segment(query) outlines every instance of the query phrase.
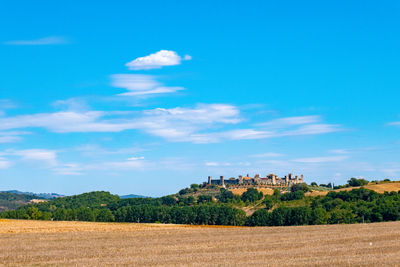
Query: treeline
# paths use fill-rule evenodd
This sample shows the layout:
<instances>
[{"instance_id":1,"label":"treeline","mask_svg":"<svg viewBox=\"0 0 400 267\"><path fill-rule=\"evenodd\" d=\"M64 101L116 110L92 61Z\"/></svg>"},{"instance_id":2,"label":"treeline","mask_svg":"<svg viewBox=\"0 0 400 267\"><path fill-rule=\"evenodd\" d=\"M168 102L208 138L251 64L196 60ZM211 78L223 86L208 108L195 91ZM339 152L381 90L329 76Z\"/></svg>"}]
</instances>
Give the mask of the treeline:
<instances>
[{"instance_id":1,"label":"treeline","mask_svg":"<svg viewBox=\"0 0 400 267\"><path fill-rule=\"evenodd\" d=\"M369 222L395 221L400 219L400 192L394 192L379 194L374 191L362 188L338 192L331 191L324 197L308 198L309 202L302 206L291 207L279 205L282 198L286 194L279 196L279 194L272 196L272 201L275 201L277 208L270 210L271 204L264 209L258 210L246 219L246 225L253 226L279 226L302 225L337 224L345 224ZM289 194L298 194L293 192Z\"/></svg>"},{"instance_id":2,"label":"treeline","mask_svg":"<svg viewBox=\"0 0 400 267\"><path fill-rule=\"evenodd\" d=\"M210 225L244 225L246 217L245 212L241 210L226 204L213 202L212 198L208 196L201 196L195 201L190 198L177 198L173 196L168 196L160 198L142 198L122 199L107 192L93 192L80 195L53 200L48 202L25 206L15 210L11 210L1 213L1 217L6 218L44 220L75 221L121 222L164 223Z\"/></svg>"}]
</instances>

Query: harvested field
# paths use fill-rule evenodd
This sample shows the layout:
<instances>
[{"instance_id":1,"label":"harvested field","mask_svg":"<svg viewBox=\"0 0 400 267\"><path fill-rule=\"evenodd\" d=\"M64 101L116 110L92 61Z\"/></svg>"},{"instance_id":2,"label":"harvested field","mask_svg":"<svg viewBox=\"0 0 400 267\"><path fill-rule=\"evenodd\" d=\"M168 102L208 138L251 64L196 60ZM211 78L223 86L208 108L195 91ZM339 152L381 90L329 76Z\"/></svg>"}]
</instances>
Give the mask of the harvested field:
<instances>
[{"instance_id":1,"label":"harvested field","mask_svg":"<svg viewBox=\"0 0 400 267\"><path fill-rule=\"evenodd\" d=\"M369 224L286 227L261 227L257 228L142 224L67 222L0 220L0 265L9 266L43 265L64 266L68 265L91 266L117 265L136 266L305 266L398 266L400 259L400 222L393 222Z\"/></svg>"},{"instance_id":2,"label":"harvested field","mask_svg":"<svg viewBox=\"0 0 400 267\"><path fill-rule=\"evenodd\" d=\"M376 192L381 194L385 192L389 192L393 191L397 192L400 191L400 183L399 181L395 181L393 182L377 184L371 183L365 186L364 187L364 188L376 191ZM313 196L325 196L330 191L312 191L314 192L310 192L306 193L306 195ZM348 191L361 187L349 187L347 188L332 190L337 192L340 191Z\"/></svg>"},{"instance_id":3,"label":"harvested field","mask_svg":"<svg viewBox=\"0 0 400 267\"><path fill-rule=\"evenodd\" d=\"M269 188L257 187L253 187L256 188L258 191L263 192L264 195L273 195L274 189ZM229 189L233 194L238 195L242 195L246 190L247 192L247 188L237 188L233 189Z\"/></svg>"}]
</instances>

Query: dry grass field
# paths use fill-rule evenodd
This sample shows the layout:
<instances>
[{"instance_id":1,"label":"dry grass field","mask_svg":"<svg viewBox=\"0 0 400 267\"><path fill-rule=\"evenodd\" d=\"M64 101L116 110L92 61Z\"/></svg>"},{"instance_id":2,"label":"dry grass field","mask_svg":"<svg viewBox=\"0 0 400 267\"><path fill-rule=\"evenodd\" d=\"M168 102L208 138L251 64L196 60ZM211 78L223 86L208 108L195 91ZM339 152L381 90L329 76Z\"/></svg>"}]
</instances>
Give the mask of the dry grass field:
<instances>
[{"instance_id":1,"label":"dry grass field","mask_svg":"<svg viewBox=\"0 0 400 267\"><path fill-rule=\"evenodd\" d=\"M263 192L264 195L273 195L274 190L270 188L256 187L255 187L257 190ZM234 194L238 195L242 195L247 189L248 188L236 188L234 189L228 189Z\"/></svg>"},{"instance_id":2,"label":"dry grass field","mask_svg":"<svg viewBox=\"0 0 400 267\"><path fill-rule=\"evenodd\" d=\"M226 227L171 225L109 223L0 220L0 266L25 266L29 265L42 266L118 266L122 265L129 266L400 266L400 222L394 222L370 224L287 227L261 227L257 228L239 227Z\"/></svg>"},{"instance_id":3,"label":"dry grass field","mask_svg":"<svg viewBox=\"0 0 400 267\"><path fill-rule=\"evenodd\" d=\"M371 183L365 186L364 187L364 188L376 191L376 192L381 194L385 192L389 192L393 191L397 192L400 191L400 181L394 181L394 182L375 184ZM314 191L312 192L306 193L306 195L315 196L322 196L326 195L329 191ZM334 190L335 191L349 191L353 189L359 188L361 187L348 187L350 188L345 188Z\"/></svg>"}]
</instances>

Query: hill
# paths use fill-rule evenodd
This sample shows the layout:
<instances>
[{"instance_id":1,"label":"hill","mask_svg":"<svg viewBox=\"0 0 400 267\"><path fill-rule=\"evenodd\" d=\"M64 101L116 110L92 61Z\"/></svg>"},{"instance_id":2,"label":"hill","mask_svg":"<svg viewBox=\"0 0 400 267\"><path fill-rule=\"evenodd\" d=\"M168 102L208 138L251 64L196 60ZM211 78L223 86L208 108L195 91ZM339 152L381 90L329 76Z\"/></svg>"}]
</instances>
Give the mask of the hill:
<instances>
[{"instance_id":1,"label":"hill","mask_svg":"<svg viewBox=\"0 0 400 267\"><path fill-rule=\"evenodd\" d=\"M39 198L36 196L23 194L19 194L7 192L0 192L0 212L2 211L9 210L13 210L27 204L45 200L43 198Z\"/></svg>"},{"instance_id":2,"label":"hill","mask_svg":"<svg viewBox=\"0 0 400 267\"><path fill-rule=\"evenodd\" d=\"M14 211L1 212L0 216L4 218L51 220L70 220L112 222L151 222L185 224L271 226L279 226L352 223L391 221L400 220L399 208L400 204L400 193L396 189L400 182L372 182L364 185L376 190L394 190L389 193L382 194L364 187L356 188L343 185L341 189L307 193L312 188L319 188L315 185L311 187L305 184L296 184L290 187L290 192L275 190L264 188L265 194L252 187L236 194L227 189L212 185L199 185L193 184L188 188L181 189L177 194L156 198L130 198L122 199L117 195L113 195L108 192L101 191L54 199L49 201L23 206Z\"/></svg>"},{"instance_id":3,"label":"hill","mask_svg":"<svg viewBox=\"0 0 400 267\"><path fill-rule=\"evenodd\" d=\"M64 195L62 195L55 193L39 193L27 192L23 192L16 190L10 190L6 191L3 192L6 192L23 195L28 195L40 198L48 199L52 199L60 197L64 197Z\"/></svg>"},{"instance_id":4,"label":"hill","mask_svg":"<svg viewBox=\"0 0 400 267\"><path fill-rule=\"evenodd\" d=\"M369 183L363 187L367 189L372 190L380 194L382 194L385 192L392 192L392 191L396 192L400 191L400 181L394 181L390 182L387 182ZM323 196L327 195L329 191L313 191L305 194L308 196ZM360 188L360 186L356 186L358 187L350 187L332 190L331 191L339 192L344 191L351 191L351 190Z\"/></svg>"},{"instance_id":5,"label":"hill","mask_svg":"<svg viewBox=\"0 0 400 267\"><path fill-rule=\"evenodd\" d=\"M150 197L139 195L134 194L130 194L128 195L124 195L118 196L122 199L135 198L148 198Z\"/></svg>"}]
</instances>

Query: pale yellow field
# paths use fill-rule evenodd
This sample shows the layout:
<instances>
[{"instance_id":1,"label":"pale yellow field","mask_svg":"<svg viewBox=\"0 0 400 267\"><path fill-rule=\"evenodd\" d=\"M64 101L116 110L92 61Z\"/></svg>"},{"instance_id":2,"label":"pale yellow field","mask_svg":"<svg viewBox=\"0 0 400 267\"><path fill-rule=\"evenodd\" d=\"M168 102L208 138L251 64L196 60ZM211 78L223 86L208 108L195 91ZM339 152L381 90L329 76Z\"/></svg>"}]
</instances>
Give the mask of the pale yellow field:
<instances>
[{"instance_id":1,"label":"pale yellow field","mask_svg":"<svg viewBox=\"0 0 400 267\"><path fill-rule=\"evenodd\" d=\"M263 192L264 195L273 195L274 190L270 188L256 187L255 187L257 190ZM247 192L247 188L236 188L234 189L228 189L233 192L231 193L238 195L242 195L246 190Z\"/></svg>"},{"instance_id":2,"label":"pale yellow field","mask_svg":"<svg viewBox=\"0 0 400 267\"><path fill-rule=\"evenodd\" d=\"M376 191L376 192L381 194L385 192L389 192L393 191L397 192L400 191L400 184L399 180L394 182L378 184L373 184L371 183L365 186L364 187L364 188ZM326 195L329 191L312 191L314 192L310 192L306 193L306 195L315 196L322 196ZM335 191L348 191L361 187L348 187L350 188L345 188L334 190Z\"/></svg>"},{"instance_id":3,"label":"pale yellow field","mask_svg":"<svg viewBox=\"0 0 400 267\"><path fill-rule=\"evenodd\" d=\"M239 227L218 227L141 224L25 221L2 220L0 224L0 265L5 266L49 265L56 266L175 266L400 266L400 222L394 222L370 224L287 227L261 227L257 228Z\"/></svg>"}]
</instances>

